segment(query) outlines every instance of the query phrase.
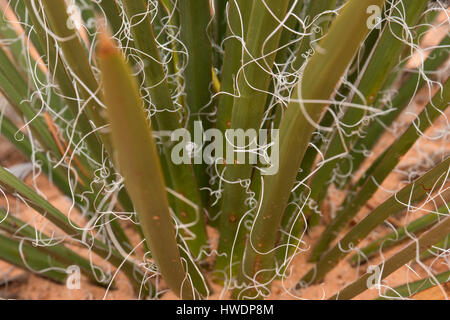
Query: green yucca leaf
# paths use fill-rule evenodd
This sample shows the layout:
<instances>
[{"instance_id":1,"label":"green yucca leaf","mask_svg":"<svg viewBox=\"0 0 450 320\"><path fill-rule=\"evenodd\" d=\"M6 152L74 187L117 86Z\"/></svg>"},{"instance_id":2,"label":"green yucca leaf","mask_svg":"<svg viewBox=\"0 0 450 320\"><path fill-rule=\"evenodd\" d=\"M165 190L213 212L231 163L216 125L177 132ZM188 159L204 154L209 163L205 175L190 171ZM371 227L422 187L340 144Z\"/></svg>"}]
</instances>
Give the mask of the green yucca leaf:
<instances>
[{"instance_id":1,"label":"green yucca leaf","mask_svg":"<svg viewBox=\"0 0 450 320\"><path fill-rule=\"evenodd\" d=\"M187 280L175 237L175 230L170 213L159 157L153 139L151 129L144 112L142 98L140 97L136 80L132 76L131 69L127 66L120 53L114 46L110 40L104 34L98 48L98 57L100 64L105 101L111 128L111 137L116 151L115 155L120 171L124 177L127 190L132 200L145 236L153 257L168 286L179 296L187 299L196 297L195 290Z\"/></svg>"},{"instance_id":2,"label":"green yucca leaf","mask_svg":"<svg viewBox=\"0 0 450 320\"><path fill-rule=\"evenodd\" d=\"M108 22L110 28L112 32L114 37L119 37L121 32L123 31L122 24L123 23L122 18L120 15L121 12L117 1L101 1L98 5L98 7L94 7L100 14L105 16ZM120 36L120 40L123 47L127 47L126 39Z\"/></svg>"},{"instance_id":3,"label":"green yucca leaf","mask_svg":"<svg viewBox=\"0 0 450 320\"><path fill-rule=\"evenodd\" d=\"M322 22L315 22L311 29L316 28L320 28L320 34L317 36L314 33L317 31L313 30L308 31L313 34L302 37L295 60L293 63L293 70L299 70L305 61L308 52L311 48L311 41L313 40L317 42L318 38L315 39L311 36L321 37L326 34L327 31L330 24L331 19L325 16L323 16ZM336 7L337 0L314 0L310 1L306 11L306 16L309 17L308 22L311 25L317 18L318 20L320 14L322 14L327 11L332 10Z\"/></svg>"},{"instance_id":4,"label":"green yucca leaf","mask_svg":"<svg viewBox=\"0 0 450 320\"><path fill-rule=\"evenodd\" d=\"M24 117L26 121L30 121L30 125L36 138L46 150L51 150L57 154L58 154L58 149L56 144L43 118L39 113L39 107L23 98L27 97L31 90L30 86L20 74L8 57L4 50L0 48L0 91L8 100L14 108L17 114Z\"/></svg>"},{"instance_id":5,"label":"green yucca leaf","mask_svg":"<svg viewBox=\"0 0 450 320\"><path fill-rule=\"evenodd\" d=\"M359 190L355 196L351 196L346 199L343 207L337 214L336 218L329 224L316 245L311 255L311 261L317 261L321 254L325 251L329 244L347 224L359 211L378 189L381 184L400 161L401 157L409 150L420 137L422 132L425 132L450 104L450 80L448 79L441 90L436 93L432 100L419 115L402 136L397 139L372 165L366 172L357 184Z\"/></svg>"},{"instance_id":6,"label":"green yucca leaf","mask_svg":"<svg viewBox=\"0 0 450 320\"><path fill-rule=\"evenodd\" d=\"M54 168L47 157L45 153L37 151L33 152L32 144L28 136L21 132L8 118L0 116L0 133L7 139L19 150L29 159L33 159L36 160L42 164L42 170L49 176L52 181L64 194L69 195L71 194L70 188L68 186L66 177L60 168Z\"/></svg>"},{"instance_id":7,"label":"green yucca leaf","mask_svg":"<svg viewBox=\"0 0 450 320\"><path fill-rule=\"evenodd\" d=\"M201 119L204 130L212 126L209 123L208 116L213 110L211 105L212 77L212 53L208 31L208 27L210 19L210 11L209 0L200 0L194 1L182 0L177 2L177 8L179 13L180 31L180 37L187 51L187 55L185 58L184 81L186 98L185 103L189 111L188 127L193 137L194 135L194 122ZM209 176L206 170L206 165L202 164L195 164L194 170L198 185L200 189L209 188ZM201 195L204 208L208 205L209 201L207 192L203 191Z\"/></svg>"},{"instance_id":8,"label":"green yucca leaf","mask_svg":"<svg viewBox=\"0 0 450 320\"><path fill-rule=\"evenodd\" d=\"M418 293L440 284L443 284L450 281L450 271L447 271L419 280L402 285L388 290L381 295L377 300L386 300L403 299L408 298Z\"/></svg>"},{"instance_id":9,"label":"green yucca leaf","mask_svg":"<svg viewBox=\"0 0 450 320\"><path fill-rule=\"evenodd\" d=\"M215 43L220 46L226 35L227 25L227 16L226 12L227 8L228 0L214 0L214 15L215 13L214 19L215 23L214 36ZM220 53L216 55L215 60L215 64L219 66L222 61Z\"/></svg>"},{"instance_id":10,"label":"green yucca leaf","mask_svg":"<svg viewBox=\"0 0 450 320\"><path fill-rule=\"evenodd\" d=\"M229 2L229 9L227 35L226 39L224 43L225 49L224 60L220 78L221 84L221 90L222 94L219 97L219 103L218 107L216 127L224 132L231 127L231 122L235 89L235 82L238 71L242 64L243 51L242 44L248 28L248 24L252 5L251 1L241 0Z\"/></svg>"},{"instance_id":11,"label":"green yucca leaf","mask_svg":"<svg viewBox=\"0 0 450 320\"><path fill-rule=\"evenodd\" d=\"M189 125L191 131L194 127L194 121L200 119L205 118L208 109L204 109L210 102L210 88L212 80L212 54L209 42L207 30L210 18L210 9L208 0L203 0L191 1L184 0L177 1L180 20L180 25L181 39L186 47L188 56L186 58L186 66L184 74L186 89L186 103L190 110ZM207 129L207 120L203 124Z\"/></svg>"},{"instance_id":12,"label":"green yucca leaf","mask_svg":"<svg viewBox=\"0 0 450 320\"><path fill-rule=\"evenodd\" d=\"M125 0L123 3L127 14L132 24L132 31L136 48L140 50L145 67L146 78L145 79L149 87L152 103L156 108L156 112L154 126L159 130L165 130L172 131L182 127L181 120L173 105L168 85L165 80L165 76L160 59L157 46L153 34L153 29L150 21L150 17L141 17L147 11L143 0ZM163 150L166 160L165 164L173 187L177 193L184 196L192 203L196 204L196 208L186 201L174 198L175 208L178 218L185 224L194 224L188 229L195 234L195 239L186 241L191 249L195 257L200 256L202 250L207 249L206 230L204 224L203 213L200 196L193 172L191 166L183 164L177 165L171 161L172 149L174 144L169 141L163 141Z\"/></svg>"},{"instance_id":13,"label":"green yucca leaf","mask_svg":"<svg viewBox=\"0 0 450 320\"><path fill-rule=\"evenodd\" d=\"M299 15L300 17L304 8L304 3L298 0L294 8L293 6L296 0L291 0L288 6L288 13L291 13L285 23L286 27L282 31L280 38L278 52L275 61L276 64L280 64L285 62L294 46L296 38L293 34L293 31L297 31L299 28L299 24L297 18Z\"/></svg>"},{"instance_id":14,"label":"green yucca leaf","mask_svg":"<svg viewBox=\"0 0 450 320\"><path fill-rule=\"evenodd\" d=\"M114 1L101 1L98 5L104 15L108 20L108 22L113 32L113 35L116 37L122 28L122 20L120 16L120 10L118 6L118 2Z\"/></svg>"},{"instance_id":15,"label":"green yucca leaf","mask_svg":"<svg viewBox=\"0 0 450 320\"><path fill-rule=\"evenodd\" d=\"M81 27L86 33L89 43L93 43L97 32L97 27L94 9L95 4L96 3L88 0L75 0L75 3L73 4L73 8L77 8L77 12L79 9L79 16L81 19L80 29ZM69 14L72 12L69 10Z\"/></svg>"},{"instance_id":16,"label":"green yucca leaf","mask_svg":"<svg viewBox=\"0 0 450 320\"><path fill-rule=\"evenodd\" d=\"M297 246L298 240L297 236L301 234L301 230L304 226L304 222L299 215L297 199L301 196L304 189L302 185L292 193L287 207L283 217L282 228L284 231L280 236L279 244L285 249L277 251L277 259L282 263L290 256ZM309 16L308 23L313 23L316 19L320 19L311 26L311 32L315 33L317 30L321 33L313 40L318 41L318 38L326 34L330 24L331 16L318 16L326 11L334 9L336 5L336 0L328 0L324 1L316 0L310 2L306 10L306 16ZM301 181L309 175L314 164L314 161L317 156L317 150L320 149L321 141L315 142L315 147L309 147L305 153L299 173L296 180ZM309 54L307 50L311 50L316 43L312 44L313 37L308 35L301 40L292 68L295 70L299 70ZM326 113L320 123L321 127L328 127L333 119ZM278 128L282 117L282 112L278 108L275 120L275 127Z\"/></svg>"},{"instance_id":17,"label":"green yucca leaf","mask_svg":"<svg viewBox=\"0 0 450 320\"><path fill-rule=\"evenodd\" d=\"M296 41L298 40L296 35L293 35L293 31L301 32L305 30L298 31L299 27L297 16L300 16L304 8L304 3L298 0L294 8L293 6L296 0L291 0L287 10L289 15L285 23L285 27L282 31L276 55L275 62L272 72L276 73L283 69L287 60L291 58L292 52L295 51L297 45ZM278 97L275 95L272 97L267 99L266 104L266 109L270 114L268 118L272 117L273 121L266 121L266 128L270 128L271 124L274 128L278 128L284 111L282 104L277 101ZM275 83L271 80L268 92L273 92ZM297 55L294 60L292 69L294 73L300 69L295 69L295 62L299 56ZM305 41L303 37L301 41ZM292 80L293 83L296 80Z\"/></svg>"},{"instance_id":18,"label":"green yucca leaf","mask_svg":"<svg viewBox=\"0 0 450 320\"><path fill-rule=\"evenodd\" d=\"M42 57L45 53L35 31L36 26L32 25L24 1L11 0L8 4L5 11L12 10L11 14L15 14L19 21L24 22L21 26L24 28L24 32L20 32L12 26L18 27L18 22L14 19L6 21L2 21L2 23L8 23L12 29L10 36L15 43L16 48L9 46L12 54L11 58L15 66L20 73L26 77L28 82L38 89L36 93L42 101L42 105L51 106L56 113L62 112L63 107L62 102L59 96L55 94L55 91L53 87L42 88L42 84L46 83L46 72L42 69L43 64L41 60L33 54L37 53Z\"/></svg>"},{"instance_id":19,"label":"green yucca leaf","mask_svg":"<svg viewBox=\"0 0 450 320\"><path fill-rule=\"evenodd\" d=\"M57 49L57 44L55 40L48 35L44 27L40 24L39 20L43 18L42 13L38 14L33 5L33 0L23 0L27 8L27 12L37 36L38 41L45 49L45 56L50 77L49 78L56 80L58 87L68 107L63 116L66 121L71 122L72 119L76 119L75 130L78 130L91 151L93 157L96 161L100 161L101 157L99 153L101 146L96 134L91 134L92 128L85 110L80 111L79 105L77 99L79 98L71 79L64 65L64 63ZM73 144L77 145L80 141L77 135L71 135L69 134L65 136L68 141L73 140ZM54 105L51 105L53 111L58 112ZM82 155L78 155L78 159L85 160ZM83 160L84 168L89 168Z\"/></svg>"},{"instance_id":20,"label":"green yucca leaf","mask_svg":"<svg viewBox=\"0 0 450 320\"><path fill-rule=\"evenodd\" d=\"M355 93L351 102L364 105L372 105L376 98L379 91L387 79L391 71L399 61L391 58L398 57L405 48L405 44L401 39L404 26L400 25L394 20L386 25L371 54L367 63L358 75L361 78L357 80L358 88L358 94ZM341 163L342 172L349 172L344 168L347 164L342 159L342 157L334 158L338 155L347 153L352 147L357 137L353 132L355 127L363 118L367 112L360 109L349 108L343 117L340 121L346 125L336 131L330 140L325 155L325 159L335 159L325 163L314 176L310 184L311 189L311 193L310 197L320 205L328 190L324 186L328 185L334 169L337 163ZM408 26L414 26L420 18L428 3L428 0L413 1L397 2L395 6L390 8L392 12L389 19L394 19L400 16L404 16L405 22ZM313 260L317 256L310 258Z\"/></svg>"},{"instance_id":21,"label":"green yucca leaf","mask_svg":"<svg viewBox=\"0 0 450 320\"><path fill-rule=\"evenodd\" d=\"M96 138L96 134L91 134L92 128L84 113L76 118L78 111L78 103L75 101L77 94L74 89L61 60L56 50L56 43L52 38L47 36L47 34L36 16L31 0L25 0L24 2L27 6L30 19L33 23L39 41L47 51L48 65L50 73L54 72L63 96L67 97L66 101L69 107L69 112L65 114L65 121L71 121L71 119L77 119L77 129L81 129L81 132L90 149L94 151L94 158L96 153L98 162L101 158L96 152L101 150L99 142ZM33 156L31 150L21 150L26 151L25 155L32 160L32 156L44 164L44 170L55 183L65 195L72 198L72 192L67 182L68 178L64 174L60 168L53 168L46 158L47 156L39 152ZM55 138L48 132L48 124L42 122L41 117L36 114L35 118L32 123L32 128L36 127L37 134L42 135L46 134L46 141L50 141L53 151L57 154L64 152L55 145ZM86 186L93 178L90 167L83 155L79 153L71 164L76 166L81 162L82 169L77 172L79 178ZM5 62L4 67L8 67L7 72L9 77L15 76L15 87L18 88L25 86L24 81L20 77L12 65ZM117 237L126 247L130 246L129 242L118 224L116 220L111 221L112 228ZM71 132L64 136L69 141L73 140L73 144L78 144L80 140L76 134L73 136ZM60 113L60 107L52 103L52 99L49 105L55 113ZM26 113L30 111L26 108L27 104L22 102L19 108ZM27 96L28 92L24 89L18 93L23 97ZM15 140L10 132L10 141L18 145ZM75 191L85 191L80 189L80 185L78 185ZM10 90L5 90L9 93L13 92ZM92 206L95 201L91 201ZM54 77L49 75L50 78Z\"/></svg>"},{"instance_id":22,"label":"green yucca leaf","mask_svg":"<svg viewBox=\"0 0 450 320\"><path fill-rule=\"evenodd\" d=\"M48 51L42 60L46 60L51 74L43 75L39 68L36 68L36 79L32 78L36 85L39 80L46 84L55 77L58 81L62 94L65 98L71 112L63 112L59 102L59 97L54 94L53 90L49 91L49 98L44 95L34 104L43 103L45 99L50 99L46 107L51 107L52 113L62 116L65 122L62 123L56 119L59 124L65 125L75 119L78 128L82 128L81 132L95 158L95 154L99 155L102 149L94 134L91 134L92 128L83 112L79 118L75 116L78 112L77 94L72 86L72 81L68 76L59 55L56 51L56 44L52 37L48 37L46 31L40 23L43 19L39 20L36 16L40 11L39 6L35 6L36 2L27 0L16 4L14 0L10 3L18 16L33 23L33 29L29 28L34 40ZM63 153L64 146L60 148L55 142L59 139L56 132L49 133L49 124L46 116L44 122L38 110L33 114L31 108L25 98L32 93L26 82L20 76L20 67L15 71L16 66L7 61L2 64L6 69L8 77L14 80L14 86L19 92L13 96L16 102L21 104L15 106L19 114L23 111L27 119L32 118L31 128L33 135L41 141L45 141L39 136L44 136L46 142L40 144L48 149L48 145L52 146L51 150L57 155ZM72 191L68 183L69 177L63 171L61 167L54 169L47 159L48 155L40 152L31 152L34 150L21 150L25 151L30 160L37 160L43 163L43 169L45 173L49 174L49 178L58 186L65 195L72 197ZM79 153L71 164L79 169L77 175L80 182L85 186L93 180L92 175L89 171L90 167L83 154ZM111 223L112 229L116 236L126 247L130 247L129 242L115 219L114 219ZM72 128L67 127L62 132L67 141L71 141L76 145L79 141L77 132L72 135ZM3 88L10 100L15 91L9 85L3 84ZM12 131L9 131L9 140L15 144L22 144L13 138ZM95 195L90 193L86 196L91 198L90 205L95 206ZM78 184L74 191L80 193L86 191ZM79 197L75 197L77 204L83 206L79 201L84 200ZM121 193L119 198L123 204L123 194ZM101 157L97 156L96 160L101 163ZM22 50L26 51L25 43ZM34 70L34 66L29 67ZM78 166L82 162L81 168ZM56 77L52 72L55 71Z\"/></svg>"},{"instance_id":23,"label":"green yucca leaf","mask_svg":"<svg viewBox=\"0 0 450 320\"><path fill-rule=\"evenodd\" d=\"M74 191L81 192L86 191L79 183L74 190L71 189L68 183L68 176L61 167L55 167L49 160L46 153L34 150L31 144L29 137L23 133L10 121L5 117L0 117L0 133L5 137L30 160L41 164L40 167L54 185L58 187L63 194L70 198L74 198L75 201L78 207L83 210L84 205L79 197L73 197L73 192ZM131 246L129 241L120 226L116 220L110 221L114 233L119 241L127 248ZM93 200L90 205L95 203Z\"/></svg>"},{"instance_id":24,"label":"green yucca leaf","mask_svg":"<svg viewBox=\"0 0 450 320\"><path fill-rule=\"evenodd\" d=\"M450 232L450 217L446 217L440 222L425 233L402 250L386 261L376 267L380 271L380 275L377 281L380 281L408 262L412 259L417 256L417 253L422 253L437 242L442 234L446 234ZM374 276L370 273L366 273L365 275L347 286L336 295L330 298L332 300L337 299L341 300L350 299L368 289L367 285L369 277Z\"/></svg>"},{"instance_id":25,"label":"green yucca leaf","mask_svg":"<svg viewBox=\"0 0 450 320\"><path fill-rule=\"evenodd\" d=\"M25 62L22 42L18 39L18 35L8 22L4 19L0 19L0 38L11 43L8 44L8 48L11 53L13 58L16 60L15 63L23 66L27 63ZM3 14L5 13L0 13Z\"/></svg>"},{"instance_id":26,"label":"green yucca leaf","mask_svg":"<svg viewBox=\"0 0 450 320\"><path fill-rule=\"evenodd\" d=\"M246 32L248 27L249 18L253 2L244 0L229 1L228 11L226 37L223 43L225 49L220 77L220 91L221 93L218 97L218 104L216 118L216 128L224 132L231 127L231 122L234 97L236 95L235 88L236 77L240 67L242 66L242 60L244 53L242 44L245 39ZM210 206L210 216L216 218L215 220L209 222L216 227L220 224L220 219L217 218L220 214L222 197L215 206ZM219 166L219 173L223 172L223 166ZM216 189L219 181L216 181ZM215 198L210 201L216 201Z\"/></svg>"},{"instance_id":27,"label":"green yucca leaf","mask_svg":"<svg viewBox=\"0 0 450 320\"><path fill-rule=\"evenodd\" d=\"M82 230L76 223L72 221L56 208L17 178L7 170L0 166L0 184L8 193L20 195L23 200L32 208L42 215L56 226L69 235L78 240L82 241L86 236L86 243L92 251L102 258L107 258L109 262L115 266L121 268L136 288L140 287L142 279L135 279L140 275L138 270L135 270L135 265L127 259L125 259L115 250L111 248L88 233L83 235Z\"/></svg>"},{"instance_id":28,"label":"green yucca leaf","mask_svg":"<svg viewBox=\"0 0 450 320\"><path fill-rule=\"evenodd\" d=\"M350 247L354 247L372 231L376 227L389 217L405 209L405 203L411 203L412 205L422 200L429 194L439 188L439 184L446 182L448 178L450 158L448 158L414 182L407 185L395 195L385 201L355 226L340 240L338 244L324 254L317 263L315 267L304 276L298 286L299 288L305 285L322 281L327 272L331 269L349 253L346 250ZM439 237L433 244L437 243L440 239Z\"/></svg>"},{"instance_id":29,"label":"green yucca leaf","mask_svg":"<svg viewBox=\"0 0 450 320\"><path fill-rule=\"evenodd\" d=\"M93 70L85 47L75 29L70 28L69 10L63 1L59 1L50 4L48 1L29 2L29 9L37 7L44 11L49 23L51 29L56 35L56 43L60 48L63 55L65 64L70 72L70 76L74 77L76 85L80 94L71 96L69 84L62 74L59 83L64 84L69 98L83 98L86 105L86 109L89 120L94 125L89 133L84 133L91 141L89 150L94 160L99 164L103 164L103 148L97 147L98 143L96 135L99 137L104 147L108 153L112 153L112 148L108 135L105 135L103 130L106 123L104 116L104 109L99 91L99 85ZM118 199L121 205L128 211L132 210L128 196L122 189L118 194ZM124 233L120 231L116 220L112 220L111 224L116 231L114 232L125 246L130 245ZM85 122L82 126L83 131L88 130L88 123ZM94 193L97 193L99 186L93 184ZM106 178L110 182L113 176L113 174ZM97 131L93 132L94 126ZM74 109L75 114L79 113Z\"/></svg>"},{"instance_id":30,"label":"green yucca leaf","mask_svg":"<svg viewBox=\"0 0 450 320\"><path fill-rule=\"evenodd\" d=\"M13 238L25 240L28 245L32 244L37 249L43 254L46 254L66 267L70 265L75 265L79 267L82 273L95 283L105 285L108 279L102 279L101 272L100 274L101 269L65 246L57 242L57 239L52 239L34 228L30 225L13 216L0 208L0 229L1 229L11 234Z\"/></svg>"},{"instance_id":31,"label":"green yucca leaf","mask_svg":"<svg viewBox=\"0 0 450 320\"><path fill-rule=\"evenodd\" d=\"M46 277L58 283L64 283L67 276L65 271L67 266L58 262L53 259L49 258L47 254L21 241L14 240L7 237L0 233L0 258L27 271L31 271L41 276Z\"/></svg>"},{"instance_id":32,"label":"green yucca leaf","mask_svg":"<svg viewBox=\"0 0 450 320\"><path fill-rule=\"evenodd\" d=\"M9 0L7 8L10 7L17 17L19 21L23 23L22 27L23 27L25 31L27 36L27 40L30 39L34 47L40 55L44 54L43 48L38 40L36 33L32 32L35 27L31 28L31 24L29 18L27 14L27 9L24 1L18 0ZM16 53L18 53L17 58L23 56L19 59L24 59L24 45L23 41L17 41L17 48ZM14 37L13 33L10 35ZM16 31L11 31L14 33ZM25 63L27 62L21 61Z\"/></svg>"},{"instance_id":33,"label":"green yucca leaf","mask_svg":"<svg viewBox=\"0 0 450 320\"><path fill-rule=\"evenodd\" d=\"M407 225L399 228L388 234L372 242L368 245L361 249L362 250L350 258L350 262L354 265L361 263L365 263L371 256L376 254L398 244L402 241L409 238L410 234L415 235L425 230L436 223L441 218L442 214L446 214L448 211L448 206L444 206L435 213L433 212L422 217L418 218Z\"/></svg>"},{"instance_id":34,"label":"green yucca leaf","mask_svg":"<svg viewBox=\"0 0 450 320\"><path fill-rule=\"evenodd\" d=\"M313 227L315 222L314 217L319 214L317 206L309 197L309 192L306 192L309 187L304 183L297 186L295 191L292 192L286 209L283 216L282 227L283 232L280 236L279 245L283 247L283 250L278 250L277 254L280 261L285 261L294 251L297 247L298 243L298 237L305 228L304 226ZM314 168L316 158L325 141L324 137L321 137L321 131L317 130L313 133L312 140L313 145L308 147L303 158L296 180L298 182L305 182ZM330 112L327 111L320 122L320 128L328 127L332 124L333 118ZM306 220L307 216L303 212L309 213L311 208L306 209L304 206L311 206L313 212L310 220Z\"/></svg>"},{"instance_id":35,"label":"green yucca leaf","mask_svg":"<svg viewBox=\"0 0 450 320\"><path fill-rule=\"evenodd\" d=\"M259 129L263 119L265 103L267 98L266 91L269 85L270 75L276 55L274 51L278 45L281 32L281 28L275 29L278 24L278 19L283 20L286 13L289 2L288 0L266 3L267 7L260 1L253 2L248 25L248 33L254 36L246 38L246 45L248 52L243 57L243 68L237 76L237 84L239 95L234 99L231 123L231 129ZM250 180L252 176L252 166L248 164L231 164L227 163L225 167L225 179L233 182L225 184L221 210L219 252L227 254L218 256L216 264L217 272L222 273L226 270L230 273L231 278L239 265L244 251L245 241L243 230L238 231L238 227L244 214L249 210L245 201L248 196L248 191L246 186L241 185L240 181ZM234 144L234 140L229 143L227 138L227 143Z\"/></svg>"},{"instance_id":36,"label":"green yucca leaf","mask_svg":"<svg viewBox=\"0 0 450 320\"><path fill-rule=\"evenodd\" d=\"M364 136L357 141L350 154L352 161L351 173L357 172L356 171L364 161L366 153L362 150L371 150L379 140L387 127L405 110L415 93L423 87L426 82L417 69L401 87L391 102L391 106L394 110L385 115L381 116L371 124ZM446 36L441 42L430 54L429 58L423 63L423 71L426 73L433 73L447 60L449 55L450 37Z\"/></svg>"},{"instance_id":37,"label":"green yucca leaf","mask_svg":"<svg viewBox=\"0 0 450 320\"><path fill-rule=\"evenodd\" d=\"M63 54L64 60L72 75L76 77L76 82L80 92L85 101L87 113L90 119L98 129L105 126L106 122L102 113L104 109L99 98L99 85L91 66L88 54L75 29L69 28L69 19L67 6L64 1L40 1L37 3L43 7L51 29L57 37L56 41L60 48ZM108 137L100 130L98 133L108 152L112 152L111 144ZM97 152L96 159L101 159L101 155L97 154L102 151L94 148L91 152Z\"/></svg>"},{"instance_id":38,"label":"green yucca leaf","mask_svg":"<svg viewBox=\"0 0 450 320\"><path fill-rule=\"evenodd\" d=\"M401 78L409 74L406 68L408 60L412 53L412 42L418 46L424 34L432 30L431 24L436 18L435 12L425 11L421 17L420 24L411 30L413 40L410 45L405 48L402 55L399 55L400 62L392 71L385 81L375 99L373 105L381 110L386 111L388 107L392 107L387 114L383 114L377 117L374 121L370 121L369 125L366 129L367 122L363 122L363 125L359 127L358 137L351 141L353 147L349 149L347 159L338 164L340 172L345 172L345 175L339 175L335 182L337 187L341 189L351 180L352 174L356 171L367 156L367 152L361 152L361 150L365 150L364 145L357 145L363 140L370 145L373 141L377 141L379 137L394 120L404 109L423 85L424 81L422 74L417 69L417 74L412 77L418 80L413 84L410 82L411 78L409 76L406 84L401 83L400 87L390 102L385 101L385 93L390 92L401 82ZM359 66L357 72L353 72L348 79L351 83L355 82L359 74L359 70L364 70L365 63L372 53L374 48L377 44L381 33L375 30L369 36L365 44L362 58L358 58ZM439 47L429 48L427 50L433 49L434 54L427 59L420 65L425 73L432 73L437 70L445 59L446 50L434 50L435 49L443 49ZM343 86L342 91L344 95L349 94L350 88ZM377 132L367 133L373 128L379 128ZM385 124L380 126L381 119ZM441 63L436 65L439 59ZM435 60L436 53L438 57Z\"/></svg>"},{"instance_id":39,"label":"green yucca leaf","mask_svg":"<svg viewBox=\"0 0 450 320\"><path fill-rule=\"evenodd\" d=\"M299 104L298 99L317 100L328 100L336 87L359 46L368 33L366 8L371 5L383 6L384 1L356 0L350 0L344 7L332 25L327 35L319 44L322 49L315 54L309 61L304 72L302 81L293 96L280 125L280 157L279 170L277 174L265 177L261 198L262 202L253 225L252 232L249 240L252 246L247 249L244 266L244 274L251 279L257 274L256 282L263 283L272 277L272 272L260 272L273 267L273 248L284 211L299 168L314 129L305 116L306 111L312 121L318 122L323 111L326 107L327 103L305 103ZM297 150L297 154L292 156L292 150ZM355 30L350 34L344 30Z\"/></svg>"},{"instance_id":40,"label":"green yucca leaf","mask_svg":"<svg viewBox=\"0 0 450 320\"><path fill-rule=\"evenodd\" d=\"M420 259L423 261L430 258L435 258L437 257L450 248L450 235L447 235L432 248L431 248L425 252L420 255Z\"/></svg>"}]
</instances>

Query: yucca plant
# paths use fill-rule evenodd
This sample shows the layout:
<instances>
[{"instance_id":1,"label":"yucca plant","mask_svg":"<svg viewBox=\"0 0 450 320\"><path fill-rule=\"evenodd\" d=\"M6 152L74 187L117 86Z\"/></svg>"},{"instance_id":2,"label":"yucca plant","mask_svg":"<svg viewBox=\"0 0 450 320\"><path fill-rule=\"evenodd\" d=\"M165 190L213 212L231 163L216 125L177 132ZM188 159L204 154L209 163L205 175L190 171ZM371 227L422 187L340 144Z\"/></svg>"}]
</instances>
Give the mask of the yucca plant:
<instances>
[{"instance_id":1,"label":"yucca plant","mask_svg":"<svg viewBox=\"0 0 450 320\"><path fill-rule=\"evenodd\" d=\"M447 259L450 229L449 204L449 125L446 112L450 99L448 76L449 28L448 1L404 0L1 0L0 39L0 90L10 111L1 115L0 132L30 160L33 181L42 174L73 204L68 211L57 209L35 183L24 183L16 169L0 167L0 191L3 198L0 214L0 259L58 282L66 282L66 268L76 265L90 282L112 289L116 273L123 272L135 289L136 297L158 298L168 289L182 299L210 298L214 281L235 299L260 299L270 296L273 281L286 281L294 267L304 275L289 287L283 284L290 296L301 297L303 288L326 281L327 274L349 255L354 266L359 266L405 240L394 256L382 260L375 283L380 285L385 277L411 261L419 262L429 273L423 280L378 293L383 298L407 298L416 292L449 280L448 270L439 274L424 262L431 257ZM395 175L402 159L420 140L427 142L438 139L426 133L438 120L442 122L440 153L426 152L433 163L423 166L394 190L386 190L382 182ZM351 299L369 288L370 269L331 298ZM44 217L50 224L44 228L19 217L12 202L13 197ZM391 219L405 216L407 223L374 239L374 231ZM428 101L401 130L393 126L410 113L417 96ZM422 46L425 35L440 27L444 36L432 46ZM372 209L374 195L385 191L384 200ZM308 255L311 264L298 265L297 256ZM317 230L321 230L317 242L304 240ZM338 200L329 199L335 193L344 195Z\"/></svg>"}]
</instances>

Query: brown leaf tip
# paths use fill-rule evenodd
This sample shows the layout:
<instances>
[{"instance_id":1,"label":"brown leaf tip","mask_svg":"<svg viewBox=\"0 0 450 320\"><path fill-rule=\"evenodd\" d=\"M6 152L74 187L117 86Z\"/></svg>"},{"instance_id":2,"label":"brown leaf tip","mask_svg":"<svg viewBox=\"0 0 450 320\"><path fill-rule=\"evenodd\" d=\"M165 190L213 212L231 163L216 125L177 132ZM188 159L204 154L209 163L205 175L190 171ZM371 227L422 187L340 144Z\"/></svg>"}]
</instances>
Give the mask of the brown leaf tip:
<instances>
[{"instance_id":1,"label":"brown leaf tip","mask_svg":"<svg viewBox=\"0 0 450 320\"><path fill-rule=\"evenodd\" d=\"M104 58L111 55L115 54L119 51L118 50L110 36L110 32L109 32L103 19L97 19L97 23L98 27L99 30L98 35L97 54L99 58Z\"/></svg>"}]
</instances>

